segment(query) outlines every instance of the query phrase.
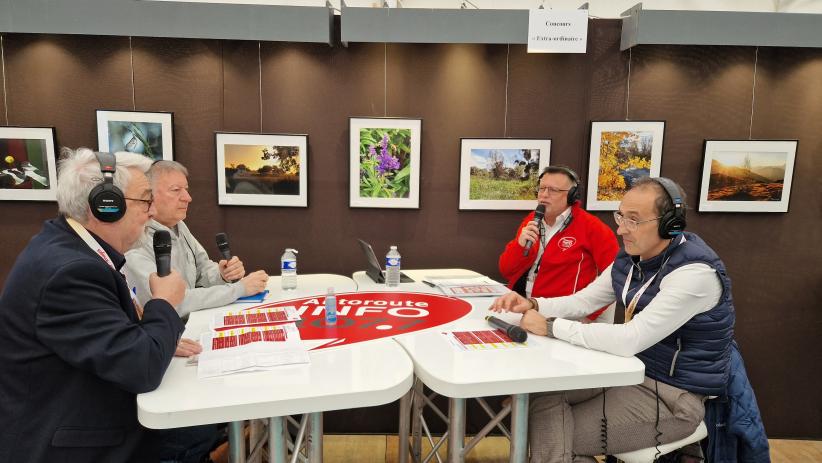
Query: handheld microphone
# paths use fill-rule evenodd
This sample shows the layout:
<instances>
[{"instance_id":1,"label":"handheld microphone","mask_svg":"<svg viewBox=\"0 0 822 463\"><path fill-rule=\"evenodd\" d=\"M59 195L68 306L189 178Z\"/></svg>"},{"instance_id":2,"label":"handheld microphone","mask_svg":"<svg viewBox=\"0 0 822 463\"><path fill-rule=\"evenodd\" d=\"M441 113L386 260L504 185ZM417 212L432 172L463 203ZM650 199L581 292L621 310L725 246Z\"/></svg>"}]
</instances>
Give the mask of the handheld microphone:
<instances>
[{"instance_id":1,"label":"handheld microphone","mask_svg":"<svg viewBox=\"0 0 822 463\"><path fill-rule=\"evenodd\" d=\"M153 240L153 245L156 263L157 273L158 276L163 277L170 275L171 265L170 261L171 257L171 238L169 232L164 230L159 230L154 233Z\"/></svg>"},{"instance_id":2,"label":"handheld microphone","mask_svg":"<svg viewBox=\"0 0 822 463\"><path fill-rule=\"evenodd\" d=\"M539 204L535 209L534 220L538 224L543 220L545 212L545 207L543 204ZM527 240L523 253L523 256L529 256L530 249L533 244L533 240Z\"/></svg>"},{"instance_id":3,"label":"handheld microphone","mask_svg":"<svg viewBox=\"0 0 822 463\"><path fill-rule=\"evenodd\" d=\"M527 332L520 327L506 322L496 317L490 315L485 317L489 324L494 327L503 330L515 342L521 343L527 341Z\"/></svg>"},{"instance_id":4,"label":"handheld microphone","mask_svg":"<svg viewBox=\"0 0 822 463\"><path fill-rule=\"evenodd\" d=\"M216 234L216 243L219 250L222 256L226 260L231 260L232 256L229 246L228 240L226 234L221 232Z\"/></svg>"}]
</instances>

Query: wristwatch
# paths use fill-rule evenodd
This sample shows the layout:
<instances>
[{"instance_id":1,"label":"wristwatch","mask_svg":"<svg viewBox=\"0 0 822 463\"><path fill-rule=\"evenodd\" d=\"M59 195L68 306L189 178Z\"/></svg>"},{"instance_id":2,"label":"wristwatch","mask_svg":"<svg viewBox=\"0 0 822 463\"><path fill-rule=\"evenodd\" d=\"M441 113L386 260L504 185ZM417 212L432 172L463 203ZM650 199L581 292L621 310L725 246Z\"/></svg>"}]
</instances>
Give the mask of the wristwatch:
<instances>
[{"instance_id":1,"label":"wristwatch","mask_svg":"<svg viewBox=\"0 0 822 463\"><path fill-rule=\"evenodd\" d=\"M546 337L555 338L555 337L553 333L553 325L556 318L557 317L550 317L546 319L547 331Z\"/></svg>"}]
</instances>

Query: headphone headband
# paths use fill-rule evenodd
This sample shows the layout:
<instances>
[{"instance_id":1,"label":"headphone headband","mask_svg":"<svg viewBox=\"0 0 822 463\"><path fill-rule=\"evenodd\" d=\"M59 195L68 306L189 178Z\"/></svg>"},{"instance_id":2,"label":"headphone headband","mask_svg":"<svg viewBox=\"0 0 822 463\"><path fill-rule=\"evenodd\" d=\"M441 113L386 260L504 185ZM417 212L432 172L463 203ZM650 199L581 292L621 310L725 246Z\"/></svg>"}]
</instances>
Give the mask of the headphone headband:
<instances>
[{"instance_id":1,"label":"headphone headband","mask_svg":"<svg viewBox=\"0 0 822 463\"><path fill-rule=\"evenodd\" d=\"M569 206L574 204L578 200L580 199L581 193L581 186L579 176L570 168L563 166L556 166L552 165L545 168L539 176L539 181L545 174L552 173L562 173L569 177L573 184L567 193L566 201Z\"/></svg>"}]
</instances>

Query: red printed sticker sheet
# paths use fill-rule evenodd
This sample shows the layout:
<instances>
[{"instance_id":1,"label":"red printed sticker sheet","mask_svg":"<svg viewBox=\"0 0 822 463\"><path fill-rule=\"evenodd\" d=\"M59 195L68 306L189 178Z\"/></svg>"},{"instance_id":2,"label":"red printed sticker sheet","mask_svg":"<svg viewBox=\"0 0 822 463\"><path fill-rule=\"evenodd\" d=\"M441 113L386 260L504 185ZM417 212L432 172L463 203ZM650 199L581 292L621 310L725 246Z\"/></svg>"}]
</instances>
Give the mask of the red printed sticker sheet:
<instances>
[{"instance_id":1,"label":"red printed sticker sheet","mask_svg":"<svg viewBox=\"0 0 822 463\"><path fill-rule=\"evenodd\" d=\"M286 324L262 326L263 327L250 326L219 331L212 331L202 334L200 340L203 350L199 355L198 366L198 377L202 378L225 375L239 372L269 370L280 365L309 363L308 349L301 341L300 335L295 323Z\"/></svg>"},{"instance_id":2,"label":"red printed sticker sheet","mask_svg":"<svg viewBox=\"0 0 822 463\"><path fill-rule=\"evenodd\" d=\"M504 331L498 329L496 330L451 331L442 333L456 350L464 351L506 349L527 347L527 341L524 343L517 343L512 341Z\"/></svg>"},{"instance_id":3,"label":"red printed sticker sheet","mask_svg":"<svg viewBox=\"0 0 822 463\"><path fill-rule=\"evenodd\" d=\"M225 311L214 316L211 321L211 329L219 331L230 329L235 329L244 327L276 325L289 322L295 322L301 319L294 306L285 306L283 307L261 307L242 310L233 310Z\"/></svg>"}]
</instances>

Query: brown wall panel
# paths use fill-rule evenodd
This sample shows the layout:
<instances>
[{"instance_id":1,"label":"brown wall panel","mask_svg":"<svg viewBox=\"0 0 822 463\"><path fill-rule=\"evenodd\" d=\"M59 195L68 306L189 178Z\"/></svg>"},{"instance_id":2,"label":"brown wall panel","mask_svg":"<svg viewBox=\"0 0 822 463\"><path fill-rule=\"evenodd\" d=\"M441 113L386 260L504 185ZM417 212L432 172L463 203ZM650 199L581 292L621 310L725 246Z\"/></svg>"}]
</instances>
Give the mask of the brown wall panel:
<instances>
[{"instance_id":1,"label":"brown wall panel","mask_svg":"<svg viewBox=\"0 0 822 463\"><path fill-rule=\"evenodd\" d=\"M336 45L146 38L129 38L12 34L4 36L5 77L10 125L56 126L59 145L96 147L95 109L111 109L174 112L175 158L189 167L193 202L187 222L214 257L213 233L227 231L235 253L244 259L247 269L262 268L276 275L284 246L300 249L300 272L349 274L364 267L354 238L371 240L380 256L392 244L399 244L406 268L466 267L497 277L496 258L523 216L523 211L458 211L460 137L551 137L553 162L569 165L587 178L590 120L667 120L662 172L682 183L690 199L689 227L704 237L725 260L733 281L738 314L736 332L771 437L822 437L822 401L816 393L821 349L812 342L822 333L820 247L822 236L822 133L817 129L822 111L822 50L810 49L715 47L640 46L621 53L619 47L621 23L614 20L591 20L587 55L528 54L522 45L364 44ZM704 138L746 139L753 138L800 139L790 212L786 214L697 213L696 208ZM309 134L309 208L284 208L217 205L214 131ZM423 119L420 210L348 208L348 117L418 117ZM0 285L24 244L57 209L54 203L5 201L0 204L4 246L0 254ZM396 426L394 405L375 414L370 410L331 413L327 429L386 432ZM613 227L608 211L596 214Z\"/></svg>"}]
</instances>

